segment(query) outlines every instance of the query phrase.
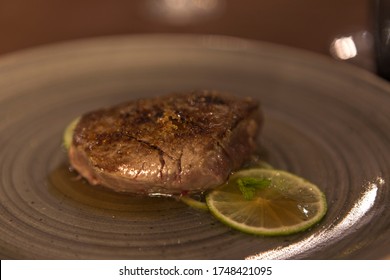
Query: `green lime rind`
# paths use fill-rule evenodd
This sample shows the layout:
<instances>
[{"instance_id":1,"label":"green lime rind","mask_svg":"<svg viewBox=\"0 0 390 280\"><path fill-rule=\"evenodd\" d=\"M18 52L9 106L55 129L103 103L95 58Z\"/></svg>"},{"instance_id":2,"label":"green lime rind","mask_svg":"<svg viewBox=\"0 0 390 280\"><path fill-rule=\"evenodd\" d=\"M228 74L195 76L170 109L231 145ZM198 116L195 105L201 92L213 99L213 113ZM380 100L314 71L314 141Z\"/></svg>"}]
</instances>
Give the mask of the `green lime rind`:
<instances>
[{"instance_id":1,"label":"green lime rind","mask_svg":"<svg viewBox=\"0 0 390 280\"><path fill-rule=\"evenodd\" d=\"M68 150L70 147L72 142L74 130L78 123L80 119L80 117L77 117L77 118L70 122L66 128L65 128L63 136L63 146Z\"/></svg>"},{"instance_id":2,"label":"green lime rind","mask_svg":"<svg viewBox=\"0 0 390 280\"><path fill-rule=\"evenodd\" d=\"M275 236L288 235L307 230L319 222L325 215L327 211L327 207L326 198L323 192L315 185L302 178L282 170L277 170L253 168L236 172L229 179L228 183L221 186L209 193L206 197L206 202L210 212L219 220L223 223L237 230L250 234L268 236ZM257 190L256 197L248 201L241 193L235 182L239 178L245 177L266 178L272 181L271 186L265 189L261 189Z\"/></svg>"},{"instance_id":3,"label":"green lime rind","mask_svg":"<svg viewBox=\"0 0 390 280\"><path fill-rule=\"evenodd\" d=\"M180 196L180 201L181 201L191 207L200 210L205 211L209 211L209 209L206 203L193 198L187 195L182 195L184 196Z\"/></svg>"}]
</instances>

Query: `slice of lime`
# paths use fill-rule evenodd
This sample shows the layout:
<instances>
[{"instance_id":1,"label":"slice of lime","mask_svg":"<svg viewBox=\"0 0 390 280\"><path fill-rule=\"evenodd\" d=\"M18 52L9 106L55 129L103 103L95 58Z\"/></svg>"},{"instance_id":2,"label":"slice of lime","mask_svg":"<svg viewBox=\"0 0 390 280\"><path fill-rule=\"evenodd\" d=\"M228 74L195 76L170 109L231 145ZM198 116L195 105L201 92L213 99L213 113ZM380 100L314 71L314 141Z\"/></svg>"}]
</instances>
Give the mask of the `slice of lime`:
<instances>
[{"instance_id":1,"label":"slice of lime","mask_svg":"<svg viewBox=\"0 0 390 280\"><path fill-rule=\"evenodd\" d=\"M305 230L319 222L324 216L327 210L327 205L325 196L317 186L304 179L285 171L270 169L263 169L255 168L235 172L229 179L227 183L210 192L206 197L206 202L210 211L217 219L231 227L246 233L271 236L291 234Z\"/></svg>"},{"instance_id":2,"label":"slice of lime","mask_svg":"<svg viewBox=\"0 0 390 280\"><path fill-rule=\"evenodd\" d=\"M196 194L194 195L182 195L179 197L180 201L184 202L184 203L193 208L200 210L208 211L209 209L205 200L205 198L204 194ZM273 167L268 163L264 161L257 161L256 164L256 168L267 169L273 169Z\"/></svg>"},{"instance_id":3,"label":"slice of lime","mask_svg":"<svg viewBox=\"0 0 390 280\"><path fill-rule=\"evenodd\" d=\"M186 195L182 195L181 197L180 195L180 201L184 202L184 203L193 208L200 210L207 211L209 210L207 205L203 198L199 196Z\"/></svg>"},{"instance_id":4,"label":"slice of lime","mask_svg":"<svg viewBox=\"0 0 390 280\"><path fill-rule=\"evenodd\" d=\"M66 149L70 149L69 148L71 145L73 136L73 132L80 118L78 117L69 123L67 127L65 129L63 136L63 144Z\"/></svg>"}]
</instances>

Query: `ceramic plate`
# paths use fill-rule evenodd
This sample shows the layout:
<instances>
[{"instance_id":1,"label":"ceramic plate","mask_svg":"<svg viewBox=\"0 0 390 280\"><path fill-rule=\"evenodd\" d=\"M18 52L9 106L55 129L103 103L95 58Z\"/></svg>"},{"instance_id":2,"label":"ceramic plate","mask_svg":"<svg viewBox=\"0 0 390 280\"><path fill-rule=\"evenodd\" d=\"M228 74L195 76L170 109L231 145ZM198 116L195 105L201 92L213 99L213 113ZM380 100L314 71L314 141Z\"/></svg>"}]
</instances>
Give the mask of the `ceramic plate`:
<instances>
[{"instance_id":1,"label":"ceramic plate","mask_svg":"<svg viewBox=\"0 0 390 280\"><path fill-rule=\"evenodd\" d=\"M0 256L4 259L312 259L377 259L390 258L390 88L388 84L368 72L316 55L275 45L224 37L206 36L156 36L148 36L99 38L52 45L7 55L0 58ZM66 152L62 146L62 133L67 124L82 113L128 100L193 89L214 89L242 96L251 96L261 101L265 119L265 125L260 137L265 160L275 167L295 173L317 184L326 194L329 208L326 217L309 231L285 237L259 237L238 232L223 225L206 212L193 209L171 198L142 198L118 194L96 187L91 187L69 170Z\"/></svg>"}]
</instances>

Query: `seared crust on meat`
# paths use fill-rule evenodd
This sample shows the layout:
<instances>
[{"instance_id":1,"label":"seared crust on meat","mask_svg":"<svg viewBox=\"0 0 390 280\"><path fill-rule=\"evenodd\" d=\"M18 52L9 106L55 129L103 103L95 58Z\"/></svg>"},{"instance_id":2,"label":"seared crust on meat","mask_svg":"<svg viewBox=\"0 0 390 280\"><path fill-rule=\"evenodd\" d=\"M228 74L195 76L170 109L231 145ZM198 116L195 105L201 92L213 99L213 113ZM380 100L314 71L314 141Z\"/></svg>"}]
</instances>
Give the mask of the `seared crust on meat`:
<instances>
[{"instance_id":1,"label":"seared crust on meat","mask_svg":"<svg viewBox=\"0 0 390 280\"><path fill-rule=\"evenodd\" d=\"M117 191L149 194L153 193L172 194L203 191L223 183L231 172L239 168L255 149L262 119L258 102L248 98L240 98L212 91L196 91L189 93L178 93L147 99L136 100L88 113L82 116L74 131L72 144L69 150L70 164L93 185L100 184Z\"/></svg>"}]
</instances>

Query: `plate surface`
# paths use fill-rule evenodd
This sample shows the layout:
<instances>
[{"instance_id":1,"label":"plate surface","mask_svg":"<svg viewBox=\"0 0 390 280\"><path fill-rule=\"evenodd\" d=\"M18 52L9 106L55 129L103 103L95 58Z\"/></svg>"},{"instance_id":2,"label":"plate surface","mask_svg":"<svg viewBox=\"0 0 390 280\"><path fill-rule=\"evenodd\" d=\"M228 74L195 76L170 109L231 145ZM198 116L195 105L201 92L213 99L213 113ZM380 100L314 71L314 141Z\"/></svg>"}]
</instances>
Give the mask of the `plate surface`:
<instances>
[{"instance_id":1,"label":"plate surface","mask_svg":"<svg viewBox=\"0 0 390 280\"><path fill-rule=\"evenodd\" d=\"M268 44L224 37L206 36L157 36L148 36L99 38L47 46L5 56L0 59L0 255L2 259L235 259L252 258L281 259L370 259L390 258L390 88L388 84L366 72L326 58L301 51ZM63 130L70 121L84 112L127 100L192 89L214 89L244 96L253 96L261 101L265 116L265 126L260 137L265 159L275 167L295 173L317 184L327 195L329 210L323 221L309 231L286 237L257 237L234 231L215 220L210 214L195 210L171 198L139 198L113 193L104 189L90 187L69 170L66 154L61 144Z\"/></svg>"}]
</instances>

